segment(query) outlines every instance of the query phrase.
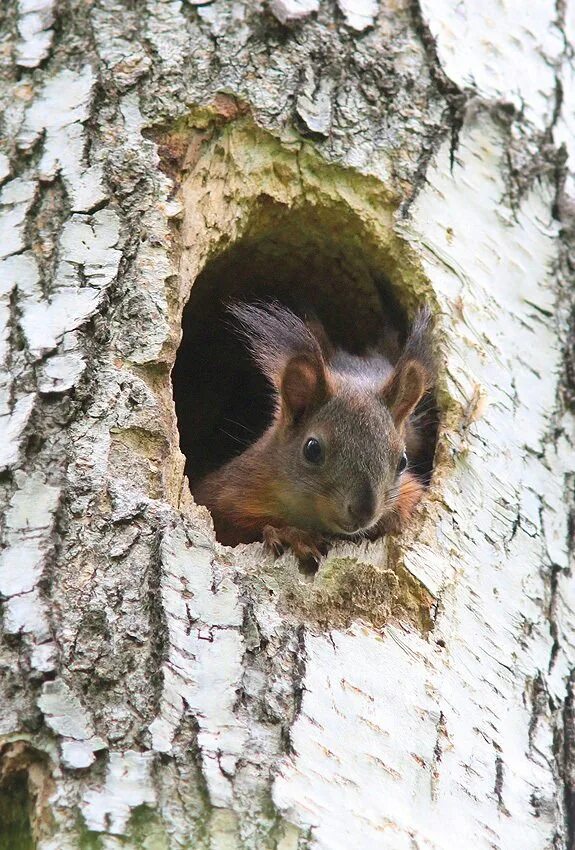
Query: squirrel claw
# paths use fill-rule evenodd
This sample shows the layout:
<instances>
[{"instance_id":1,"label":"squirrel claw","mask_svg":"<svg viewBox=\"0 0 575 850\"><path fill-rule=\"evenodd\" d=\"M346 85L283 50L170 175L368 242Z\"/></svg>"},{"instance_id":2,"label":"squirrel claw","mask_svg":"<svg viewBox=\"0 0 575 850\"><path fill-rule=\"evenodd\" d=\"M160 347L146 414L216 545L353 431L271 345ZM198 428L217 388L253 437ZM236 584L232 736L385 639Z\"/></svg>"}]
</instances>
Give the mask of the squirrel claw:
<instances>
[{"instance_id":1,"label":"squirrel claw","mask_svg":"<svg viewBox=\"0 0 575 850\"><path fill-rule=\"evenodd\" d=\"M265 525L262 531L262 535L265 549L269 552L276 558L282 554L284 547L278 533L278 529L270 525Z\"/></svg>"},{"instance_id":2,"label":"squirrel claw","mask_svg":"<svg viewBox=\"0 0 575 850\"><path fill-rule=\"evenodd\" d=\"M397 535L401 533L405 524L400 516L395 513L390 513L390 514L381 519L378 525L379 536L383 535Z\"/></svg>"},{"instance_id":3,"label":"squirrel claw","mask_svg":"<svg viewBox=\"0 0 575 850\"><path fill-rule=\"evenodd\" d=\"M327 540L323 537L291 527L284 527L278 528L268 525L263 528L262 534L265 546L275 557L279 557L287 548L291 548L297 558L303 561L311 559L317 563L326 552L328 545Z\"/></svg>"}]
</instances>

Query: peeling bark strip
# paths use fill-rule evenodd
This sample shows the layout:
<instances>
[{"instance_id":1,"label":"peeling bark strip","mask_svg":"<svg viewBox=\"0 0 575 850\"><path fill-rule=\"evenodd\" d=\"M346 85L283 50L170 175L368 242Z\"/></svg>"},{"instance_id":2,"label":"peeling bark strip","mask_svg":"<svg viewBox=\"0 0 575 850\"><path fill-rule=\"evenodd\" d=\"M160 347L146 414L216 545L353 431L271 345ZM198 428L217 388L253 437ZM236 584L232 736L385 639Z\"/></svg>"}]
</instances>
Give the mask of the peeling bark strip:
<instances>
[{"instance_id":1,"label":"peeling bark strip","mask_svg":"<svg viewBox=\"0 0 575 850\"><path fill-rule=\"evenodd\" d=\"M43 673L51 672L54 668L55 647L50 631L46 606L38 590L47 555L53 546L54 519L61 491L44 483L41 477L17 472L14 477L19 486L12 497L8 510L5 516L4 549L0 556L0 592L3 598L3 628L6 635L25 635L34 642L30 658L31 667Z\"/></svg>"},{"instance_id":2,"label":"peeling bark strip","mask_svg":"<svg viewBox=\"0 0 575 850\"><path fill-rule=\"evenodd\" d=\"M238 759L245 750L247 731L235 716L234 708L243 673L242 660L244 649L240 628L242 624L242 609L239 603L237 587L227 578L217 580L212 568L213 553L197 540L188 542L182 529L164 537L161 550L163 571L162 598L168 620L169 638L168 660L163 670L164 687L160 715L151 723L152 749L161 752L171 752L174 735L180 724L185 708L193 712L198 724L198 745L202 754L202 767L210 797L215 806L228 807L233 806L233 789L230 777L235 773Z\"/></svg>"},{"instance_id":3,"label":"peeling bark strip","mask_svg":"<svg viewBox=\"0 0 575 850\"><path fill-rule=\"evenodd\" d=\"M451 850L455 847L571 850L573 842L573 686L575 623L570 575L575 431L564 372L564 351L570 344L573 175L562 170L575 159L574 9L571 2L553 5L303 0L164 2L14 0L5 9L0 91L0 535L0 842L15 848L54 850L141 848L225 850ZM204 317L226 286L245 285L241 257L250 258L250 273L317 290L341 320L378 321L378 290L382 277L408 312L423 300L432 304L440 329L442 423L431 492L411 531L392 545L337 546L311 583L288 555L273 565L256 545L227 550L216 544L206 513L194 506L185 481L170 380L186 300ZM304 256L334 263L324 277Z\"/></svg>"}]
</instances>

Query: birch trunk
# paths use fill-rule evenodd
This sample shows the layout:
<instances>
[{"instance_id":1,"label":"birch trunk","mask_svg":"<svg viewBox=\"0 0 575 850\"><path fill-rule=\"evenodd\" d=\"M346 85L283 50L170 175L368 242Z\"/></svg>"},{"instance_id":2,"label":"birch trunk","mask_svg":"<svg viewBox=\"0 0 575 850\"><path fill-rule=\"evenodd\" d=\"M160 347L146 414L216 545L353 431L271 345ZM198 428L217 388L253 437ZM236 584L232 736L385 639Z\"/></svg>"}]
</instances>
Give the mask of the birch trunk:
<instances>
[{"instance_id":1,"label":"birch trunk","mask_svg":"<svg viewBox=\"0 0 575 850\"><path fill-rule=\"evenodd\" d=\"M181 0L18 0L4 9L1 84L0 307L2 518L0 688L0 848L51 850L142 848L149 850L450 850L463 847L538 850L575 848L574 729L575 622L571 543L575 459L571 202L575 148L575 9L572 4L383 0L270 0L264 3ZM432 486L410 530L393 543L335 546L312 581L288 555L273 564L257 544L227 550L215 541L209 518L188 493L170 377L180 342L182 314L192 292L192 320L210 329L210 307L233 278L240 293L252 280L317 292L331 303L335 321L377 321L377 268L404 310L430 302L438 325L440 425ZM190 423L199 410L189 398Z\"/></svg>"}]
</instances>

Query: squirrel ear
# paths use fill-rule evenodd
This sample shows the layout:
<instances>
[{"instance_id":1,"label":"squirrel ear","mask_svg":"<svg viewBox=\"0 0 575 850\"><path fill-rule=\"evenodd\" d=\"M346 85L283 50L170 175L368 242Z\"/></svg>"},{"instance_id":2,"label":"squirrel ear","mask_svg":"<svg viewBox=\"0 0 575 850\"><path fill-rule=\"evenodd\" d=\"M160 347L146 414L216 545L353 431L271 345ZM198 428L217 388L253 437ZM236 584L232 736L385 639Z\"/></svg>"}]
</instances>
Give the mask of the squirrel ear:
<instances>
[{"instance_id":1,"label":"squirrel ear","mask_svg":"<svg viewBox=\"0 0 575 850\"><path fill-rule=\"evenodd\" d=\"M334 349L332 344L322 323L316 318L314 317L306 320L305 324L319 345L322 354L326 360L329 360L333 354Z\"/></svg>"},{"instance_id":2,"label":"squirrel ear","mask_svg":"<svg viewBox=\"0 0 575 850\"><path fill-rule=\"evenodd\" d=\"M327 393L327 384L322 362L305 354L292 357L286 364L281 380L280 390L282 407L293 421L297 421L306 411L326 397Z\"/></svg>"},{"instance_id":3,"label":"squirrel ear","mask_svg":"<svg viewBox=\"0 0 575 850\"><path fill-rule=\"evenodd\" d=\"M418 361L410 359L399 365L381 391L380 395L388 407L395 425L398 429L402 427L417 405L427 389L428 381L427 371Z\"/></svg>"}]
</instances>

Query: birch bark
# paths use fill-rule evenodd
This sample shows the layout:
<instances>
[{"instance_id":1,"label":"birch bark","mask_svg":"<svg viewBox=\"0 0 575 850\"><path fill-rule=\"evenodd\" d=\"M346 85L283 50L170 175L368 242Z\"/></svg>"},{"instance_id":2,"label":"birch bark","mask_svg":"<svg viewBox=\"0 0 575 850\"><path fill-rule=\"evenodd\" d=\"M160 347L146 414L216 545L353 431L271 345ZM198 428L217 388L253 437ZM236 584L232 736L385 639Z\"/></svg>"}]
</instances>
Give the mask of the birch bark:
<instances>
[{"instance_id":1,"label":"birch bark","mask_svg":"<svg viewBox=\"0 0 575 850\"><path fill-rule=\"evenodd\" d=\"M573 224L575 97L575 10L571 4L384 0L271 0L265 3L183 0L17 0L4 9L1 61L0 244L0 500L2 507L0 690L0 848L49 850L144 848L148 850L451 850L456 847L572 850L575 845L574 737L575 601L571 576L574 449ZM369 263L379 265L405 308L431 302L438 326L440 428L432 487L411 529L395 545L336 546L311 583L289 555L272 565L257 545L224 550L187 491L170 378L179 343L182 312L199 274L226 249L273 231L288 257L296 257L304 212L310 210L309 255L342 254L351 283L364 295Z\"/></svg>"}]
</instances>

